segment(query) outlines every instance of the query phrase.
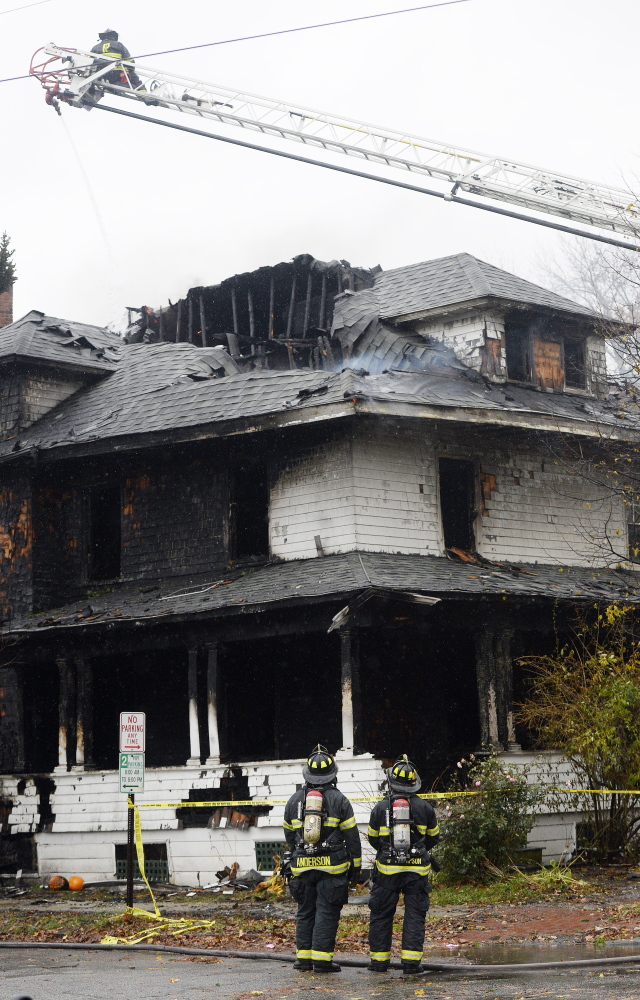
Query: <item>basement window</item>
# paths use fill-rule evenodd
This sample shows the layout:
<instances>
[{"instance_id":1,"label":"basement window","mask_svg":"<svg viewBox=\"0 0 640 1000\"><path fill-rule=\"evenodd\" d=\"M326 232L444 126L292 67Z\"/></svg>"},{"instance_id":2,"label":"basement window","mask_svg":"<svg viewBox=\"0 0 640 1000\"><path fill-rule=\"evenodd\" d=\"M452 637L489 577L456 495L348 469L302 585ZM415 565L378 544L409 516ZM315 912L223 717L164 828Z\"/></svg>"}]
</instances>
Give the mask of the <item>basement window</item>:
<instances>
[{"instance_id":1,"label":"basement window","mask_svg":"<svg viewBox=\"0 0 640 1000\"><path fill-rule=\"evenodd\" d=\"M474 524L475 512L475 470L473 461L447 458L439 458L440 505L445 549L475 550Z\"/></svg>"},{"instance_id":2,"label":"basement window","mask_svg":"<svg viewBox=\"0 0 640 1000\"><path fill-rule=\"evenodd\" d=\"M89 519L88 578L93 581L113 579L120 575L121 567L122 527L122 500L120 486L114 487L94 488L89 494Z\"/></svg>"},{"instance_id":3,"label":"basement window","mask_svg":"<svg viewBox=\"0 0 640 1000\"><path fill-rule=\"evenodd\" d=\"M269 480L267 462L248 462L232 467L230 474L230 541L231 557L235 559L244 559L254 557L263 557L269 555Z\"/></svg>"}]
</instances>

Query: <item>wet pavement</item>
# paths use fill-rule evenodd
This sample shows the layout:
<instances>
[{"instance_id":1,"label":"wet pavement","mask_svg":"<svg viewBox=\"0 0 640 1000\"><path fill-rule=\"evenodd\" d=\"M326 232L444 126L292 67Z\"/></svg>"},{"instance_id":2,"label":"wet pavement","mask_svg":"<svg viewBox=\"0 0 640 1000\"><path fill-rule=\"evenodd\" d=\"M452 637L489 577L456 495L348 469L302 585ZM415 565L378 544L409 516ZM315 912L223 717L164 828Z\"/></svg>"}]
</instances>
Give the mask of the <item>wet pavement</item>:
<instances>
[{"instance_id":1,"label":"wet pavement","mask_svg":"<svg viewBox=\"0 0 640 1000\"><path fill-rule=\"evenodd\" d=\"M366 1000L377 996L393 1000L412 1000L415 996L446 1000L537 1000L541 998L573 998L589 1000L637 1000L640 995L640 968L580 970L572 969L527 973L516 969L511 973L431 974L419 979L404 979L398 971L382 976L347 967L339 975L323 976L295 973L290 965L274 961L223 960L215 962L157 955L51 951L16 949L0 952L0 1000L7 1000L23 992L36 1000L193 1000L228 998L232 1000L286 1000L290 998L331 997L337 1000ZM594 957L595 949L564 946L545 948L533 946L518 948L470 949L449 960L453 963L472 957L475 961L536 960L555 960L559 958ZM618 947L597 950L598 956L620 953L629 955L634 949Z\"/></svg>"}]
</instances>

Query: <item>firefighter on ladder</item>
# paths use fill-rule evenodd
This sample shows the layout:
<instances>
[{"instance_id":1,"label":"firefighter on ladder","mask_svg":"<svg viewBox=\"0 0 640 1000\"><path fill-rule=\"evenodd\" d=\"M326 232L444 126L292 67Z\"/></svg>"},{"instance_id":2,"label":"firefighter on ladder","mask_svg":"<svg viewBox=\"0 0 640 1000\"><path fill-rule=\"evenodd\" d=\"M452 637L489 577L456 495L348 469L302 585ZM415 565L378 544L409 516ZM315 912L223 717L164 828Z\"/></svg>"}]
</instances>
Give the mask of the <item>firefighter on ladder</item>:
<instances>
[{"instance_id":1,"label":"firefighter on ladder","mask_svg":"<svg viewBox=\"0 0 640 1000\"><path fill-rule=\"evenodd\" d=\"M108 64L108 60L119 60L114 70L105 75L107 82L117 85L129 85L134 89L142 89L142 82L134 70L134 64L129 51L118 39L118 33L111 28L99 33L100 41L92 48L90 52L103 56L104 60L96 60L98 67L102 68Z\"/></svg>"},{"instance_id":2,"label":"firefighter on ladder","mask_svg":"<svg viewBox=\"0 0 640 1000\"><path fill-rule=\"evenodd\" d=\"M440 839L435 811L431 805L417 796L422 783L415 767L404 754L387 772L389 794L372 809L367 837L377 853L370 902L369 946L370 950L370 971L386 972L390 962L393 921L400 893L404 894L404 912L401 959L404 974L420 974L430 889L429 876L433 861L428 849Z\"/></svg>"},{"instance_id":3,"label":"firefighter on ladder","mask_svg":"<svg viewBox=\"0 0 640 1000\"><path fill-rule=\"evenodd\" d=\"M305 785L290 798L285 808L284 830L289 849L283 860L283 874L290 875L290 892L298 904L296 923L296 970L320 973L340 972L340 966L333 962L335 940L342 906L347 900L349 883L356 884L361 869L361 852L360 837L351 803L336 787L338 769L333 756L319 744L309 757L302 771Z\"/></svg>"}]
</instances>

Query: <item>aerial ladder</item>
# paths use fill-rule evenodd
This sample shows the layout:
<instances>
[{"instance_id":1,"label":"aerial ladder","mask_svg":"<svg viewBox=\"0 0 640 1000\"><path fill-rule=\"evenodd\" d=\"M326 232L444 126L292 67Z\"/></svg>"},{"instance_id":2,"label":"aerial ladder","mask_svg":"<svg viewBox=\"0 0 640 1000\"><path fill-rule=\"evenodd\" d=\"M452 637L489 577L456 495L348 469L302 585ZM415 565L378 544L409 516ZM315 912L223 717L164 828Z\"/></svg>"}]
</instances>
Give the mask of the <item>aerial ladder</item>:
<instances>
[{"instance_id":1,"label":"aerial ladder","mask_svg":"<svg viewBox=\"0 0 640 1000\"><path fill-rule=\"evenodd\" d=\"M227 141L421 192L426 194L634 250L640 250L640 202L630 191L542 168L316 110L135 64L135 72L141 83L132 85L133 60L104 61L95 53L49 44L33 56L30 71L44 87L46 101L60 113L61 103L87 110L101 109ZM106 97L123 98L144 107L160 108L258 133L268 137L297 142L330 154L338 153L437 181L437 189L429 189L380 174L368 174L336 165L329 161L312 160L270 147L258 146L141 115L100 103ZM563 223L546 221L524 212L498 207L497 203L561 219ZM604 232L633 238L634 243L609 236ZM474 201L464 197L460 192L473 195ZM592 227L588 230L576 229L575 225Z\"/></svg>"}]
</instances>

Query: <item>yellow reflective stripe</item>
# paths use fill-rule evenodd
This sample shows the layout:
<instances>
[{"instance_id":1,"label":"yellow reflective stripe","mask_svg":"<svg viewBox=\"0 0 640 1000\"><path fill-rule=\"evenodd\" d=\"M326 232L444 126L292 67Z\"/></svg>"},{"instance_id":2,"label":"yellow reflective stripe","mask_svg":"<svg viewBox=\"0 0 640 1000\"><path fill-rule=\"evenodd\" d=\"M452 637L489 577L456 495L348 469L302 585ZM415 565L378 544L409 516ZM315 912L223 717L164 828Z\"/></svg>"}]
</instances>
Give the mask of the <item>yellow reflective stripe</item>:
<instances>
[{"instance_id":1,"label":"yellow reflective stripe","mask_svg":"<svg viewBox=\"0 0 640 1000\"><path fill-rule=\"evenodd\" d=\"M353 828L356 824L355 816L353 816L348 819L340 822L340 829L344 830L348 830Z\"/></svg>"},{"instance_id":2,"label":"yellow reflective stripe","mask_svg":"<svg viewBox=\"0 0 640 1000\"><path fill-rule=\"evenodd\" d=\"M381 826L379 830L379 835L382 836L390 836L390 828L389 828L385 826Z\"/></svg>"},{"instance_id":3,"label":"yellow reflective stripe","mask_svg":"<svg viewBox=\"0 0 640 1000\"><path fill-rule=\"evenodd\" d=\"M418 831L421 835L426 835L427 831L427 829L426 825L415 824Z\"/></svg>"},{"instance_id":4,"label":"yellow reflective stripe","mask_svg":"<svg viewBox=\"0 0 640 1000\"><path fill-rule=\"evenodd\" d=\"M378 837L379 835L379 830L375 829L370 826L369 826L367 831L367 835L370 836Z\"/></svg>"},{"instance_id":5,"label":"yellow reflective stripe","mask_svg":"<svg viewBox=\"0 0 640 1000\"><path fill-rule=\"evenodd\" d=\"M431 868L430 864L423 867L422 866L400 865L385 864L379 861L376 861L376 867L381 873L390 875L399 873L412 872L421 875L428 875Z\"/></svg>"},{"instance_id":6,"label":"yellow reflective stripe","mask_svg":"<svg viewBox=\"0 0 640 1000\"><path fill-rule=\"evenodd\" d=\"M299 819L293 819L291 822L291 828L293 829L297 829L302 828L303 824L303 821Z\"/></svg>"},{"instance_id":7,"label":"yellow reflective stripe","mask_svg":"<svg viewBox=\"0 0 640 1000\"><path fill-rule=\"evenodd\" d=\"M313 950L311 954L313 961L325 961L329 962L332 961L334 953L332 952L325 952Z\"/></svg>"},{"instance_id":8,"label":"yellow reflective stripe","mask_svg":"<svg viewBox=\"0 0 640 1000\"><path fill-rule=\"evenodd\" d=\"M361 865L361 857L355 857L353 858L352 859L352 863L354 867L360 867Z\"/></svg>"},{"instance_id":9,"label":"yellow reflective stripe","mask_svg":"<svg viewBox=\"0 0 640 1000\"><path fill-rule=\"evenodd\" d=\"M307 867L297 868L292 866L291 873L294 876L301 874L307 871L318 870L331 874L342 874L348 870L350 862L348 861L340 864L334 865L309 866Z\"/></svg>"},{"instance_id":10,"label":"yellow reflective stripe","mask_svg":"<svg viewBox=\"0 0 640 1000\"><path fill-rule=\"evenodd\" d=\"M285 820L283 820L283 828L290 831L294 829L294 828L293 824Z\"/></svg>"},{"instance_id":11,"label":"yellow reflective stripe","mask_svg":"<svg viewBox=\"0 0 640 1000\"><path fill-rule=\"evenodd\" d=\"M401 960L420 961L423 955L423 951L409 951L401 950Z\"/></svg>"},{"instance_id":12,"label":"yellow reflective stripe","mask_svg":"<svg viewBox=\"0 0 640 1000\"><path fill-rule=\"evenodd\" d=\"M370 959L373 961L387 961L390 959L391 951L387 952L370 952Z\"/></svg>"},{"instance_id":13,"label":"yellow reflective stripe","mask_svg":"<svg viewBox=\"0 0 640 1000\"><path fill-rule=\"evenodd\" d=\"M296 952L296 957L299 959L304 959L311 960L312 956L312 952L311 949L307 950L302 950L298 949Z\"/></svg>"},{"instance_id":14,"label":"yellow reflective stripe","mask_svg":"<svg viewBox=\"0 0 640 1000\"><path fill-rule=\"evenodd\" d=\"M439 834L439 826L437 825L434 827L429 829L428 828L426 832L428 836L435 836Z\"/></svg>"},{"instance_id":15,"label":"yellow reflective stripe","mask_svg":"<svg viewBox=\"0 0 640 1000\"><path fill-rule=\"evenodd\" d=\"M323 822L323 825L329 827L338 827L340 822L339 817L326 817Z\"/></svg>"}]
</instances>

